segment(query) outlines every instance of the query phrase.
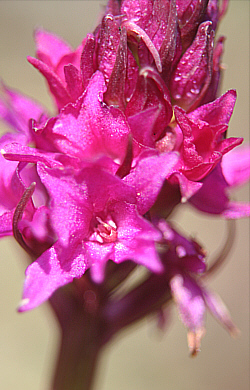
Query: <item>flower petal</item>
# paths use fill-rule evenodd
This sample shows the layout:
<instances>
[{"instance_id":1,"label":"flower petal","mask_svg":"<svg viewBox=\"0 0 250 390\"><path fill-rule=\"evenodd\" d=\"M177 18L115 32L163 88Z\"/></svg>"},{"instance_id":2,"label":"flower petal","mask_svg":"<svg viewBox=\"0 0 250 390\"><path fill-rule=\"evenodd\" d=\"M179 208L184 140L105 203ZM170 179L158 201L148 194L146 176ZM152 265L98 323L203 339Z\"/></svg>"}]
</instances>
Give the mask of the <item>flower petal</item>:
<instances>
[{"instance_id":1,"label":"flower petal","mask_svg":"<svg viewBox=\"0 0 250 390\"><path fill-rule=\"evenodd\" d=\"M65 55L71 53L72 50L68 43L67 43L61 38L53 33L47 31L40 28L35 30L35 40L37 48L36 54L38 58L45 63L50 66L56 67L61 58Z\"/></svg>"},{"instance_id":2,"label":"flower petal","mask_svg":"<svg viewBox=\"0 0 250 390\"><path fill-rule=\"evenodd\" d=\"M176 274L170 281L170 285L174 300L177 305L180 317L185 326L191 331L195 333L204 327L205 304L202 292L199 286L190 278Z\"/></svg>"},{"instance_id":3,"label":"flower petal","mask_svg":"<svg viewBox=\"0 0 250 390\"><path fill-rule=\"evenodd\" d=\"M141 159L133 170L123 179L126 183L135 188L137 195L137 205L139 213L143 215L152 207L163 184L164 180L168 178L172 174L174 166L175 166L178 160L178 154L174 152L170 152L168 153L164 153L158 156L158 155L147 157Z\"/></svg>"},{"instance_id":4,"label":"flower petal","mask_svg":"<svg viewBox=\"0 0 250 390\"><path fill-rule=\"evenodd\" d=\"M52 225L58 237L59 241L63 246L67 246L70 242L70 238L76 237L79 241L89 232L89 224L92 216L92 212L90 202L88 199L88 193L86 183L78 184L74 178L74 177L67 175L60 170L46 168L43 164L39 163L38 166L38 173L43 183L47 189L51 197L52 219Z\"/></svg>"},{"instance_id":5,"label":"flower petal","mask_svg":"<svg viewBox=\"0 0 250 390\"><path fill-rule=\"evenodd\" d=\"M250 175L250 146L242 146L244 147L237 148L232 150L228 153L223 156L221 164L222 170L224 176L226 181L230 187L235 187L243 184L249 181Z\"/></svg>"},{"instance_id":6,"label":"flower petal","mask_svg":"<svg viewBox=\"0 0 250 390\"><path fill-rule=\"evenodd\" d=\"M12 227L12 223L14 212L14 210L10 211L8 211L0 215L0 237L11 235L13 234Z\"/></svg>"},{"instance_id":7,"label":"flower petal","mask_svg":"<svg viewBox=\"0 0 250 390\"><path fill-rule=\"evenodd\" d=\"M56 244L46 251L34 262L26 269L26 276L23 293L23 298L19 307L20 312L26 311L36 307L48 299L56 289L71 282L74 277L79 277L83 275L87 268L87 264L84 252L81 245L76 247L71 246L66 249L61 247L58 241Z\"/></svg>"},{"instance_id":8,"label":"flower petal","mask_svg":"<svg viewBox=\"0 0 250 390\"><path fill-rule=\"evenodd\" d=\"M235 336L239 335L239 331L236 326L233 322L229 313L225 305L217 294L213 293L210 291L203 289L203 294L205 298L205 301L208 307L213 315L228 331L231 335L235 337Z\"/></svg>"}]
</instances>

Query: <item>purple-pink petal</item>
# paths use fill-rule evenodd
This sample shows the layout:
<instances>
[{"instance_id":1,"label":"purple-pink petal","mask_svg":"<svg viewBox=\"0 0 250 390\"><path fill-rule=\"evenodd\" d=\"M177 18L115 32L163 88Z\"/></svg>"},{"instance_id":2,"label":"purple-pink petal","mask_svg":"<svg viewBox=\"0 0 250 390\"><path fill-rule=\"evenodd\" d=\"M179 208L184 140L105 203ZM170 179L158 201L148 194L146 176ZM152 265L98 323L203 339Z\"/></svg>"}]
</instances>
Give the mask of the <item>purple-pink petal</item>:
<instances>
[{"instance_id":1,"label":"purple-pink petal","mask_svg":"<svg viewBox=\"0 0 250 390\"><path fill-rule=\"evenodd\" d=\"M188 114L188 117L193 121L201 120L206 122L212 125L224 124L228 125L230 119L232 115L236 100L236 90L230 90L212 102L201 106L194 111Z\"/></svg>"},{"instance_id":2,"label":"purple-pink petal","mask_svg":"<svg viewBox=\"0 0 250 390\"><path fill-rule=\"evenodd\" d=\"M170 152L168 153L164 153L160 155L155 155L141 159L137 164L133 170L123 179L126 183L135 188L136 193L137 197L137 205L139 213L142 214L146 213L153 205L162 186L165 179L167 179L173 172L174 168L178 161L178 154L174 152Z\"/></svg>"},{"instance_id":3,"label":"purple-pink petal","mask_svg":"<svg viewBox=\"0 0 250 390\"><path fill-rule=\"evenodd\" d=\"M171 291L173 295L174 300L177 305L180 317L185 326L191 331L195 333L200 329L204 327L204 322L205 310L206 308L203 296L202 291L198 285L190 278L178 274L172 278L170 282Z\"/></svg>"},{"instance_id":4,"label":"purple-pink petal","mask_svg":"<svg viewBox=\"0 0 250 390\"><path fill-rule=\"evenodd\" d=\"M92 216L92 211L88 197L87 185L84 183L80 185L76 182L73 176L65 175L63 171L54 169L49 169L41 164L38 164L38 173L43 183L47 189L51 198L52 217L52 225L62 246L66 246L76 237L78 241L88 233L90 220Z\"/></svg>"},{"instance_id":5,"label":"purple-pink petal","mask_svg":"<svg viewBox=\"0 0 250 390\"><path fill-rule=\"evenodd\" d=\"M61 163L55 160L56 155L51 153L42 152L41 154L37 149L26 146L20 145L22 144L12 142L12 143L5 145L2 150L2 154L5 159L11 161L16 161L34 163L41 162L51 168L58 168L63 167Z\"/></svg>"},{"instance_id":6,"label":"purple-pink petal","mask_svg":"<svg viewBox=\"0 0 250 390\"><path fill-rule=\"evenodd\" d=\"M68 92L67 91L66 87L62 81L59 77L47 64L43 62L38 59L28 56L27 58L30 64L32 64L46 79L48 83L51 92L54 97L59 108L61 108L70 102L70 96Z\"/></svg>"},{"instance_id":7,"label":"purple-pink petal","mask_svg":"<svg viewBox=\"0 0 250 390\"><path fill-rule=\"evenodd\" d=\"M66 43L63 39L52 33L42 29L37 29L35 32L35 40L37 49L36 53L38 58L49 66L56 67L61 58L67 54L71 53L72 50L68 43Z\"/></svg>"},{"instance_id":8,"label":"purple-pink petal","mask_svg":"<svg viewBox=\"0 0 250 390\"><path fill-rule=\"evenodd\" d=\"M12 222L13 218L14 210L10 211L7 211L0 215L0 237L11 235L13 234L12 227Z\"/></svg>"},{"instance_id":9,"label":"purple-pink petal","mask_svg":"<svg viewBox=\"0 0 250 390\"><path fill-rule=\"evenodd\" d=\"M213 214L220 214L220 216L229 219L235 219L248 216L250 211L250 203L244 203L234 202L229 200L228 190L230 187L224 177L223 172L221 168L221 164L218 164L213 171L202 180L202 188L198 191L189 199L190 203L201 211Z\"/></svg>"},{"instance_id":10,"label":"purple-pink petal","mask_svg":"<svg viewBox=\"0 0 250 390\"><path fill-rule=\"evenodd\" d=\"M208 290L203 288L203 295L205 299L206 304L212 314L228 331L232 336L236 336L240 333L236 326L233 322L227 308L218 295Z\"/></svg>"},{"instance_id":11,"label":"purple-pink petal","mask_svg":"<svg viewBox=\"0 0 250 390\"><path fill-rule=\"evenodd\" d=\"M224 209L221 214L221 217L223 217L226 219L237 219L241 218L248 217L250 216L250 203L237 202L229 201Z\"/></svg>"},{"instance_id":12,"label":"purple-pink petal","mask_svg":"<svg viewBox=\"0 0 250 390\"><path fill-rule=\"evenodd\" d=\"M230 187L234 187L245 184L249 180L250 176L250 146L244 146L239 148L234 149L228 153L223 156L221 164L223 174L226 181Z\"/></svg>"},{"instance_id":13,"label":"purple-pink petal","mask_svg":"<svg viewBox=\"0 0 250 390\"><path fill-rule=\"evenodd\" d=\"M106 154L114 158L118 157L122 159L125 154L130 130L125 117L120 110L105 105L102 100L103 94L106 90L104 79L102 73L97 71L91 79L84 95L74 104L71 103L64 107L52 126L48 123L44 130L47 138L63 153L69 154L82 159L101 157L101 155Z\"/></svg>"},{"instance_id":14,"label":"purple-pink petal","mask_svg":"<svg viewBox=\"0 0 250 390\"><path fill-rule=\"evenodd\" d=\"M42 116L47 117L46 110L41 105L30 98L26 96L15 90L8 87L2 83L3 95L0 99L0 118L6 122L13 129L22 133L28 137L29 133L29 127L28 125L30 117L38 121Z\"/></svg>"},{"instance_id":15,"label":"purple-pink petal","mask_svg":"<svg viewBox=\"0 0 250 390\"><path fill-rule=\"evenodd\" d=\"M48 299L56 289L71 282L74 277L81 277L88 267L82 245L74 246L76 247L71 246L65 249L57 242L56 244L46 251L34 262L26 269L26 277L24 285L22 301L19 307L20 312L26 311L36 307Z\"/></svg>"}]
</instances>

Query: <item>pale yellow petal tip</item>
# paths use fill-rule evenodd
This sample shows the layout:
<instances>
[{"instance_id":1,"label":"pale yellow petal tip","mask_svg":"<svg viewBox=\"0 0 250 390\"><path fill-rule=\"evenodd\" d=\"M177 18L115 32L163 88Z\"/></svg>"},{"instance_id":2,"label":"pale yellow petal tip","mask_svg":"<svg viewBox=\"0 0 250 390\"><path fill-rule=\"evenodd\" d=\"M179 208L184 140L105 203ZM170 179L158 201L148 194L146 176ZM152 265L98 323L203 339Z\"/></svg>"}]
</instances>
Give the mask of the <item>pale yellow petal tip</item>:
<instances>
[{"instance_id":1,"label":"pale yellow petal tip","mask_svg":"<svg viewBox=\"0 0 250 390\"><path fill-rule=\"evenodd\" d=\"M28 298L24 298L26 299L22 299L19 304L17 308L18 311L23 308L23 307L29 303L30 299Z\"/></svg>"},{"instance_id":2,"label":"pale yellow petal tip","mask_svg":"<svg viewBox=\"0 0 250 390\"><path fill-rule=\"evenodd\" d=\"M197 356L201 349L200 350L201 343L201 339L204 337L205 333L206 332L204 327L201 328L194 332L195 331L189 331L187 335L188 345L190 353L190 357L194 357Z\"/></svg>"},{"instance_id":3,"label":"pale yellow petal tip","mask_svg":"<svg viewBox=\"0 0 250 390\"><path fill-rule=\"evenodd\" d=\"M2 148L0 151L3 156L5 154L5 150Z\"/></svg>"}]
</instances>

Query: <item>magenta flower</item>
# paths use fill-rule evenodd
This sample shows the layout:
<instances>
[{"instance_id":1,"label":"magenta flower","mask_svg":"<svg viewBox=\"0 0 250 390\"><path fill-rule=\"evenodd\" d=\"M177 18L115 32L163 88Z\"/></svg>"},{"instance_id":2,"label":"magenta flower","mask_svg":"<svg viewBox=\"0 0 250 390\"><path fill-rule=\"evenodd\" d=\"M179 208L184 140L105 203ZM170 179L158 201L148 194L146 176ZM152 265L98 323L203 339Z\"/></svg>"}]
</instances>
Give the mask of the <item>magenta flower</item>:
<instances>
[{"instance_id":1,"label":"magenta flower","mask_svg":"<svg viewBox=\"0 0 250 390\"><path fill-rule=\"evenodd\" d=\"M166 277L170 286L171 292L178 309L180 317L183 323L188 329L188 341L190 352L193 356L199 351L201 339L205 333L205 320L206 308L208 308L215 317L231 334L236 335L238 331L236 327L233 323L224 305L217 296L208 290L197 276L204 274L206 270L205 255L201 247L193 240L189 240L183 237L163 220L159 220L158 225L163 234L162 249L161 257L165 268Z\"/></svg>"},{"instance_id":2,"label":"magenta flower","mask_svg":"<svg viewBox=\"0 0 250 390\"><path fill-rule=\"evenodd\" d=\"M104 16L93 33L87 35L76 50L54 34L38 29L35 34L36 58L28 57L28 61L44 76L56 105L55 113L51 117L42 106L3 85L3 97L0 101L0 116L13 130L1 137L0 176L0 236L12 235L32 257L32 263L27 267L22 300L18 311L28 311L49 300L62 328L64 342L55 381L55 389L62 389L60 375L66 370L64 353L73 357L67 369L68 389L75 374L75 383L79 382L78 358L83 361L83 352L78 350L81 345L88 345L90 354L95 353L119 330L151 313L162 312L166 304L173 299L177 306L180 318L188 330L188 343L191 354L196 355L205 331L205 315L207 308L234 335L237 330L223 304L205 285L205 278L212 270L207 267L205 251L197 242L177 232L167 220L171 212L187 201L200 211L231 219L249 216L250 205L230 200L228 190L247 181L250 175L248 147L233 149L242 143L242 138L227 138L227 130L236 100L236 91L230 90L218 97L224 37L215 38L216 28L227 8L227 0L223 1L220 8L218 0L154 0L109 0ZM123 292L121 287L135 267L146 269L146 276L138 284ZM71 343L70 334L77 334L78 340Z\"/></svg>"},{"instance_id":3,"label":"magenta flower","mask_svg":"<svg viewBox=\"0 0 250 390\"><path fill-rule=\"evenodd\" d=\"M223 155L244 141L239 138L225 138L224 135L227 129L229 120L234 106L236 96L234 91L228 91L225 95L210 103L201 107L189 114L185 114L183 110L178 107L175 108L175 114L177 122L183 134L183 141L181 147L181 158L179 170L189 179L193 181L197 181L201 179L213 169L221 159Z\"/></svg>"},{"instance_id":4,"label":"magenta flower","mask_svg":"<svg viewBox=\"0 0 250 390\"><path fill-rule=\"evenodd\" d=\"M19 309L23 311L32 308L47 299L58 287L70 282L75 277L81 277L89 267L94 281L99 283L104 280L104 266L109 259L118 264L122 261L132 259L138 264L144 265L153 272L160 272L162 267L155 248L155 242L161 240L161 234L147 221L138 214L137 208L146 212L149 207L141 197L136 201L136 191L141 191L142 195L147 194L152 204L167 173L176 160L176 156L171 154L157 159L157 164L165 164L166 169L158 176L158 189L153 185L147 183L140 177L141 182L137 182L132 186L137 176L136 172L130 180L130 186L120 179L97 166L87 167L75 175L70 171L57 170L38 165L38 173L50 196L51 202L51 222L58 239L55 245L42 254L27 270L23 299L24 304ZM155 170L154 158L148 158L146 175L151 177Z\"/></svg>"},{"instance_id":5,"label":"magenta flower","mask_svg":"<svg viewBox=\"0 0 250 390\"><path fill-rule=\"evenodd\" d=\"M28 57L28 61L37 69L39 70L46 79L51 92L52 93L59 108L63 107L68 103L75 100L82 94L83 90L79 72L81 56L84 46L84 41L74 52L67 43L55 35L40 29L35 32L35 39L37 47L37 53L36 51L37 58Z\"/></svg>"}]
</instances>

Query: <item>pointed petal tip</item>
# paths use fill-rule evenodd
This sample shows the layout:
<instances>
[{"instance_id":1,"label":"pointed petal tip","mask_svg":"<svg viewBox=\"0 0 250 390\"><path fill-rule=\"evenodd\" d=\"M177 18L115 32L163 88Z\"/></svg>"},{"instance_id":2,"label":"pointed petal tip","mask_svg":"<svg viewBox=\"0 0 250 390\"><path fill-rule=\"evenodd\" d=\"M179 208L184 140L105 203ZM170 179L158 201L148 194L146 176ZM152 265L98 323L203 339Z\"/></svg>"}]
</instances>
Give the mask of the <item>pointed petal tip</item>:
<instances>
[{"instance_id":1,"label":"pointed petal tip","mask_svg":"<svg viewBox=\"0 0 250 390\"><path fill-rule=\"evenodd\" d=\"M234 338L234 339L238 339L241 335L241 332L239 328L233 323L232 323L228 329L230 336Z\"/></svg>"},{"instance_id":2,"label":"pointed petal tip","mask_svg":"<svg viewBox=\"0 0 250 390\"><path fill-rule=\"evenodd\" d=\"M21 313L22 312L26 311L30 308L27 307L30 301L30 299L29 298L25 298L21 300L17 308L17 311Z\"/></svg>"},{"instance_id":3,"label":"pointed petal tip","mask_svg":"<svg viewBox=\"0 0 250 390\"><path fill-rule=\"evenodd\" d=\"M190 353L190 357L196 357L200 351L201 341L201 340L205 335L206 331L204 327L202 327L194 331L189 331L187 335L188 346L189 348Z\"/></svg>"},{"instance_id":4,"label":"pointed petal tip","mask_svg":"<svg viewBox=\"0 0 250 390\"><path fill-rule=\"evenodd\" d=\"M227 93L233 95L236 99L237 95L237 91L235 89L231 89L229 90L224 94L226 94Z\"/></svg>"},{"instance_id":5,"label":"pointed petal tip","mask_svg":"<svg viewBox=\"0 0 250 390\"><path fill-rule=\"evenodd\" d=\"M35 58L29 55L26 57L26 58L29 63L33 64L34 60L37 60Z\"/></svg>"}]
</instances>

